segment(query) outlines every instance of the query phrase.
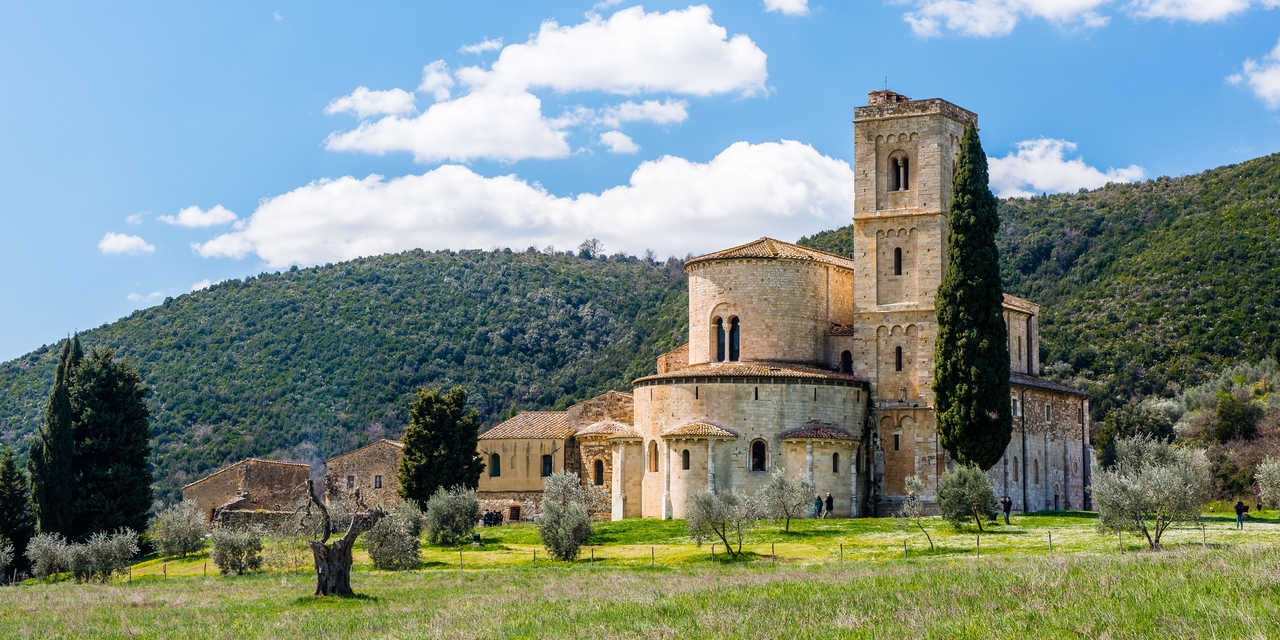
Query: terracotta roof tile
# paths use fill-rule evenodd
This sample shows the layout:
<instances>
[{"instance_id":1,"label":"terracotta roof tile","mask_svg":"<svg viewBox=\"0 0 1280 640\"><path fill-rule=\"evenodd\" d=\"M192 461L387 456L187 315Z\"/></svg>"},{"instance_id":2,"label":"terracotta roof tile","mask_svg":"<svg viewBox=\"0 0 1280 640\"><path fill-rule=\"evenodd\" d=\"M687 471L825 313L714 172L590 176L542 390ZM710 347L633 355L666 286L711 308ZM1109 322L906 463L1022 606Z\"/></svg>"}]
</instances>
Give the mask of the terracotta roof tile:
<instances>
[{"instance_id":1,"label":"terracotta roof tile","mask_svg":"<svg viewBox=\"0 0 1280 640\"><path fill-rule=\"evenodd\" d=\"M1015 372L1010 375L1010 384L1036 388L1084 397L1089 397L1086 392L1064 385L1030 375Z\"/></svg>"},{"instance_id":2,"label":"terracotta roof tile","mask_svg":"<svg viewBox=\"0 0 1280 640\"><path fill-rule=\"evenodd\" d=\"M543 439L566 438L573 434L573 428L569 425L566 411L531 411L520 413L477 436L481 439L497 439L526 438Z\"/></svg>"},{"instance_id":3,"label":"terracotta roof tile","mask_svg":"<svg viewBox=\"0 0 1280 640\"><path fill-rule=\"evenodd\" d=\"M786 363L744 361L742 362L719 362L694 364L679 370L638 378L634 383L676 378L709 376L728 377L774 377L806 379L843 380L854 382L866 382L863 378L850 374L846 374L831 370Z\"/></svg>"},{"instance_id":4,"label":"terracotta roof tile","mask_svg":"<svg viewBox=\"0 0 1280 640\"><path fill-rule=\"evenodd\" d=\"M368 445L346 452L339 454L328 459L326 462L330 462L346 456L354 454L374 446L386 443L403 449L404 445L403 442L384 438L376 441Z\"/></svg>"},{"instance_id":5,"label":"terracotta roof tile","mask_svg":"<svg viewBox=\"0 0 1280 640\"><path fill-rule=\"evenodd\" d=\"M310 465L303 463L269 460L260 458L250 457L229 464L203 477L183 486L182 490L201 483L225 472L248 463L279 465L298 467L310 469Z\"/></svg>"},{"instance_id":6,"label":"terracotta roof tile","mask_svg":"<svg viewBox=\"0 0 1280 640\"><path fill-rule=\"evenodd\" d=\"M634 432L631 426L611 419L605 419L586 426L578 430L575 435L580 436L589 436L593 435L608 436L621 433Z\"/></svg>"},{"instance_id":7,"label":"terracotta roof tile","mask_svg":"<svg viewBox=\"0 0 1280 640\"><path fill-rule=\"evenodd\" d=\"M706 438L713 438L736 439L737 435L726 429L709 423L695 422L671 428L663 431L661 435L665 437Z\"/></svg>"},{"instance_id":8,"label":"terracotta roof tile","mask_svg":"<svg viewBox=\"0 0 1280 640\"><path fill-rule=\"evenodd\" d=\"M685 267L699 263L720 260L751 258L760 259L787 259L817 262L853 271L857 264L852 260L833 254L808 248L766 237L763 237L755 241L732 248L695 257L686 262Z\"/></svg>"},{"instance_id":9,"label":"terracotta roof tile","mask_svg":"<svg viewBox=\"0 0 1280 640\"><path fill-rule=\"evenodd\" d=\"M831 425L817 424L811 424L785 432L781 436L783 440L792 439L815 439L838 440L858 440L858 438L844 430Z\"/></svg>"}]
</instances>

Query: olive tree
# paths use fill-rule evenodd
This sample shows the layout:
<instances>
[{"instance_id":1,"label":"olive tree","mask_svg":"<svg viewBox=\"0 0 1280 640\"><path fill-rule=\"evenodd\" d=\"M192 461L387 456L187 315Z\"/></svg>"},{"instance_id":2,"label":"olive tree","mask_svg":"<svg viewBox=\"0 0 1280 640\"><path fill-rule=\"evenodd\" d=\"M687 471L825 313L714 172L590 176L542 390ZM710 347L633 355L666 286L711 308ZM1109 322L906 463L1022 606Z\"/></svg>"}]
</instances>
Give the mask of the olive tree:
<instances>
[{"instance_id":1,"label":"olive tree","mask_svg":"<svg viewBox=\"0 0 1280 640\"><path fill-rule=\"evenodd\" d=\"M73 544L66 547L66 560L67 568L78 582L86 582L96 579L105 583L115 574L125 570L134 556L138 553L139 545L137 533L125 528L112 533L101 532L93 533L85 543Z\"/></svg>"},{"instance_id":2,"label":"olive tree","mask_svg":"<svg viewBox=\"0 0 1280 640\"><path fill-rule=\"evenodd\" d=\"M1098 471L1093 481L1093 502L1099 513L1099 527L1116 531L1129 531L1144 535L1151 549L1161 549L1161 536L1176 521L1197 521L1211 494L1211 474L1209 462L1202 450L1177 448L1171 444L1145 436L1115 440L1116 462L1112 468Z\"/></svg>"},{"instance_id":3,"label":"olive tree","mask_svg":"<svg viewBox=\"0 0 1280 640\"><path fill-rule=\"evenodd\" d=\"M262 551L264 533L258 525L240 528L218 527L212 531L211 559L223 575L238 575L255 571L263 565Z\"/></svg>"},{"instance_id":4,"label":"olive tree","mask_svg":"<svg viewBox=\"0 0 1280 640\"><path fill-rule=\"evenodd\" d=\"M1273 507L1280 503L1280 458L1267 458L1256 468L1255 479L1261 501L1266 505Z\"/></svg>"},{"instance_id":5,"label":"olive tree","mask_svg":"<svg viewBox=\"0 0 1280 640\"><path fill-rule=\"evenodd\" d=\"M905 485L906 497L895 515L904 527L909 529L913 526L919 528L926 537L931 551L935 550L930 534L924 526L925 513L921 495L924 491L924 484L917 476L913 475L905 479Z\"/></svg>"},{"instance_id":6,"label":"olive tree","mask_svg":"<svg viewBox=\"0 0 1280 640\"><path fill-rule=\"evenodd\" d=\"M415 567L419 562L420 536L425 516L415 503L407 501L373 526L366 536L369 554L376 568L387 570L403 570Z\"/></svg>"},{"instance_id":7,"label":"olive tree","mask_svg":"<svg viewBox=\"0 0 1280 640\"><path fill-rule=\"evenodd\" d=\"M209 524L202 510L193 501L185 500L161 511L154 519L150 529L151 537L162 556L185 556L200 550L209 531Z\"/></svg>"},{"instance_id":8,"label":"olive tree","mask_svg":"<svg viewBox=\"0 0 1280 640\"><path fill-rule=\"evenodd\" d=\"M789 532L790 520L801 516L816 494L815 486L808 481L787 479L784 470L778 469L771 474L768 482L761 490L758 497L762 517L773 520L784 519L784 531Z\"/></svg>"},{"instance_id":9,"label":"olive tree","mask_svg":"<svg viewBox=\"0 0 1280 640\"><path fill-rule=\"evenodd\" d=\"M975 465L960 465L944 473L939 481L938 494L938 505L942 516L959 529L970 517L976 522L979 532L983 531L982 518L996 512L997 505L991 482L985 473Z\"/></svg>"},{"instance_id":10,"label":"olive tree","mask_svg":"<svg viewBox=\"0 0 1280 640\"><path fill-rule=\"evenodd\" d=\"M557 472L546 478L541 513L537 520L540 537L548 552L558 559L568 561L576 558L582 544L588 540L592 533L592 523L589 513L589 497L577 474Z\"/></svg>"},{"instance_id":11,"label":"olive tree","mask_svg":"<svg viewBox=\"0 0 1280 640\"><path fill-rule=\"evenodd\" d=\"M55 533L42 533L35 536L29 541L25 554L36 578L43 580L68 569L68 543L62 535Z\"/></svg>"},{"instance_id":12,"label":"olive tree","mask_svg":"<svg viewBox=\"0 0 1280 640\"><path fill-rule=\"evenodd\" d=\"M759 517L760 510L757 500L734 492L726 492L718 493L707 490L701 490L691 495L686 505L687 530L699 546L705 540L718 538L725 546L730 555L735 557L740 554L744 534ZM736 551L730 540L737 543Z\"/></svg>"},{"instance_id":13,"label":"olive tree","mask_svg":"<svg viewBox=\"0 0 1280 640\"><path fill-rule=\"evenodd\" d=\"M473 531L480 518L480 509L475 490L464 486L456 486L450 489L438 488L429 498L426 508L426 530L428 539L434 544L447 545L455 544Z\"/></svg>"}]
</instances>

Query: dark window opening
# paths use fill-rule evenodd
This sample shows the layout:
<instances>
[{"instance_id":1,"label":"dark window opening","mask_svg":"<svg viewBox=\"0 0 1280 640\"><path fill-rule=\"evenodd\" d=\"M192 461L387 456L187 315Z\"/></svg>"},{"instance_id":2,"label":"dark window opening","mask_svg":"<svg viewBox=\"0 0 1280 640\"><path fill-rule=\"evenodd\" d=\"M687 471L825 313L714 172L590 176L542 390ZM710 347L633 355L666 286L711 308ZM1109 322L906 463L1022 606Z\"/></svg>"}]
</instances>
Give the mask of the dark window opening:
<instances>
[{"instance_id":1,"label":"dark window opening","mask_svg":"<svg viewBox=\"0 0 1280 640\"><path fill-rule=\"evenodd\" d=\"M541 477L547 477L551 475L553 471L553 456L545 453L541 458L542 467L541 472Z\"/></svg>"},{"instance_id":2,"label":"dark window opening","mask_svg":"<svg viewBox=\"0 0 1280 640\"><path fill-rule=\"evenodd\" d=\"M729 343L729 361L738 361L740 352L740 327L738 318L735 317L730 320Z\"/></svg>"},{"instance_id":3,"label":"dark window opening","mask_svg":"<svg viewBox=\"0 0 1280 640\"><path fill-rule=\"evenodd\" d=\"M895 367L896 371L903 371L903 350L900 346L895 348Z\"/></svg>"},{"instance_id":4,"label":"dark window opening","mask_svg":"<svg viewBox=\"0 0 1280 640\"><path fill-rule=\"evenodd\" d=\"M840 457L838 452L832 454L832 474L840 474Z\"/></svg>"},{"instance_id":5,"label":"dark window opening","mask_svg":"<svg viewBox=\"0 0 1280 640\"><path fill-rule=\"evenodd\" d=\"M375 478L374 489L378 489L382 488L382 475L376 475Z\"/></svg>"},{"instance_id":6,"label":"dark window opening","mask_svg":"<svg viewBox=\"0 0 1280 640\"><path fill-rule=\"evenodd\" d=\"M519 522L521 519L521 506L510 506L509 509L508 520L512 522Z\"/></svg>"},{"instance_id":7,"label":"dark window opening","mask_svg":"<svg viewBox=\"0 0 1280 640\"><path fill-rule=\"evenodd\" d=\"M755 400L759 400L759 392L758 387L754 387L754 398Z\"/></svg>"},{"instance_id":8,"label":"dark window opening","mask_svg":"<svg viewBox=\"0 0 1280 640\"><path fill-rule=\"evenodd\" d=\"M909 189L909 167L908 158L901 156L890 158L890 191L904 191Z\"/></svg>"},{"instance_id":9,"label":"dark window opening","mask_svg":"<svg viewBox=\"0 0 1280 640\"><path fill-rule=\"evenodd\" d=\"M355 485L355 475L347 475L347 489L353 489Z\"/></svg>"},{"instance_id":10,"label":"dark window opening","mask_svg":"<svg viewBox=\"0 0 1280 640\"><path fill-rule=\"evenodd\" d=\"M751 471L766 471L767 451L765 442L761 440L752 441L751 448Z\"/></svg>"},{"instance_id":11,"label":"dark window opening","mask_svg":"<svg viewBox=\"0 0 1280 640\"><path fill-rule=\"evenodd\" d=\"M903 256L901 248L894 248L894 276L900 276L903 274Z\"/></svg>"},{"instance_id":12,"label":"dark window opening","mask_svg":"<svg viewBox=\"0 0 1280 640\"><path fill-rule=\"evenodd\" d=\"M593 466L594 484L601 487L604 483L603 472L604 474L604 464L602 460L596 460Z\"/></svg>"},{"instance_id":13,"label":"dark window opening","mask_svg":"<svg viewBox=\"0 0 1280 640\"><path fill-rule=\"evenodd\" d=\"M900 451L900 434L894 434L893 439L893 451Z\"/></svg>"},{"instance_id":14,"label":"dark window opening","mask_svg":"<svg viewBox=\"0 0 1280 640\"><path fill-rule=\"evenodd\" d=\"M850 374L852 373L852 355L850 351L847 350L842 352L841 356L840 367L841 373Z\"/></svg>"},{"instance_id":15,"label":"dark window opening","mask_svg":"<svg viewBox=\"0 0 1280 640\"><path fill-rule=\"evenodd\" d=\"M490 455L489 462L489 477L500 477L501 473L500 455L495 453Z\"/></svg>"},{"instance_id":16,"label":"dark window opening","mask_svg":"<svg viewBox=\"0 0 1280 640\"><path fill-rule=\"evenodd\" d=\"M716 361L724 361L726 356L726 336L722 318L716 318L714 321L716 336Z\"/></svg>"},{"instance_id":17,"label":"dark window opening","mask_svg":"<svg viewBox=\"0 0 1280 640\"><path fill-rule=\"evenodd\" d=\"M690 470L690 451L686 449L683 450L681 455L682 461L682 470Z\"/></svg>"},{"instance_id":18,"label":"dark window opening","mask_svg":"<svg viewBox=\"0 0 1280 640\"><path fill-rule=\"evenodd\" d=\"M699 387L695 385L695 400L700 398L700 394Z\"/></svg>"}]
</instances>

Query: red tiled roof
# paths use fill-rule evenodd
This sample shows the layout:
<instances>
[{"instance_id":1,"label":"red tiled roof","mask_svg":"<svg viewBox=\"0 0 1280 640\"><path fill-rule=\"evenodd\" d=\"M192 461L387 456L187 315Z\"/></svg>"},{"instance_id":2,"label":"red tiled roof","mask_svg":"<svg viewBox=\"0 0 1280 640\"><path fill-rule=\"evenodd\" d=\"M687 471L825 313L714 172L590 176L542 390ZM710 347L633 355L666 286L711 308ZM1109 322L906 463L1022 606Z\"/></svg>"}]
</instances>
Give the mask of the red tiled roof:
<instances>
[{"instance_id":1,"label":"red tiled roof","mask_svg":"<svg viewBox=\"0 0 1280 640\"><path fill-rule=\"evenodd\" d=\"M844 430L830 425L816 424L812 424L785 432L781 436L783 440L794 439L816 439L839 440L858 440L858 438Z\"/></svg>"},{"instance_id":2,"label":"red tiled roof","mask_svg":"<svg viewBox=\"0 0 1280 640\"><path fill-rule=\"evenodd\" d=\"M251 457L227 465L209 474L182 487L183 490L203 482L239 466L252 462L253 463L302 467L310 469L310 465L304 463L277 461Z\"/></svg>"},{"instance_id":3,"label":"red tiled roof","mask_svg":"<svg viewBox=\"0 0 1280 640\"><path fill-rule=\"evenodd\" d=\"M695 422L671 428L662 432L662 437L705 438L737 439L737 435L726 429L709 423Z\"/></svg>"},{"instance_id":4,"label":"red tiled roof","mask_svg":"<svg viewBox=\"0 0 1280 640\"><path fill-rule=\"evenodd\" d=\"M573 430L568 421L566 411L530 411L520 413L479 435L477 439L497 439L528 438L541 439L566 438L573 434Z\"/></svg>"},{"instance_id":5,"label":"red tiled roof","mask_svg":"<svg viewBox=\"0 0 1280 640\"><path fill-rule=\"evenodd\" d=\"M383 438L368 445L363 446L351 451L339 454L328 459L326 462L330 462L339 458L354 454L369 448L372 447L383 444L389 444L397 447L403 449L404 445L403 442Z\"/></svg>"},{"instance_id":6,"label":"red tiled roof","mask_svg":"<svg viewBox=\"0 0 1280 640\"><path fill-rule=\"evenodd\" d=\"M623 433L634 432L631 426L611 419L605 419L586 426L578 430L575 435L580 436L590 436L594 435L607 436Z\"/></svg>"},{"instance_id":7,"label":"red tiled roof","mask_svg":"<svg viewBox=\"0 0 1280 640\"><path fill-rule=\"evenodd\" d=\"M741 362L716 362L695 364L678 370L648 376L637 379L633 383L676 378L713 376L722 377L760 377L837 380L844 380L852 382L865 382L865 380L855 375L842 373L831 370L786 363L745 361Z\"/></svg>"},{"instance_id":8,"label":"red tiled roof","mask_svg":"<svg viewBox=\"0 0 1280 640\"><path fill-rule=\"evenodd\" d=\"M817 262L853 271L857 264L852 260L833 254L808 248L766 237L763 237L755 241L732 248L695 257L685 263L685 268L698 263L718 260L741 259L787 259Z\"/></svg>"}]
</instances>

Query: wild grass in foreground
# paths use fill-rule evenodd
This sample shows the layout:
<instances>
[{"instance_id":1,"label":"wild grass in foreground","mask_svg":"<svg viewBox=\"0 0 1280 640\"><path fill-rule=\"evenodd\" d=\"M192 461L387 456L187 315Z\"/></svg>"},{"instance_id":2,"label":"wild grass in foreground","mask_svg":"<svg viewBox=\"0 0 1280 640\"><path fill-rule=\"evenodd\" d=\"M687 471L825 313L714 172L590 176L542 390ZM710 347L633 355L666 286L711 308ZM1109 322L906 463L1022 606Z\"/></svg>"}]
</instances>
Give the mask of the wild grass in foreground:
<instances>
[{"instance_id":1,"label":"wild grass in foreground","mask_svg":"<svg viewBox=\"0 0 1280 640\"><path fill-rule=\"evenodd\" d=\"M361 572L356 579L362 598L311 598L311 576L262 574L235 578L174 578L113 585L40 584L0 589L0 636L11 638L377 638L386 637L467 638L698 638L721 637L763 638L1222 637L1274 637L1280 630L1280 550L1273 546L1249 545L1226 549L1189 547L1160 553L964 556L801 565L765 562L645 570L592 567L390 573Z\"/></svg>"}]
</instances>

